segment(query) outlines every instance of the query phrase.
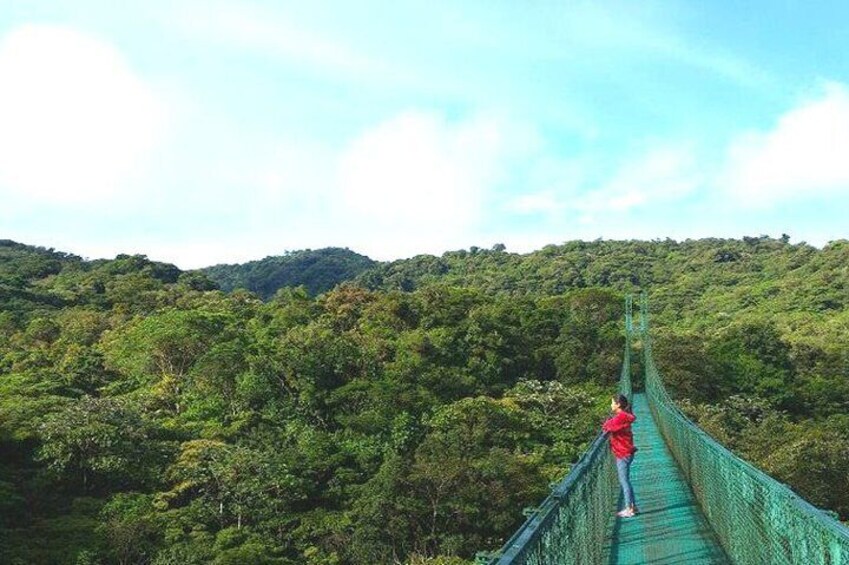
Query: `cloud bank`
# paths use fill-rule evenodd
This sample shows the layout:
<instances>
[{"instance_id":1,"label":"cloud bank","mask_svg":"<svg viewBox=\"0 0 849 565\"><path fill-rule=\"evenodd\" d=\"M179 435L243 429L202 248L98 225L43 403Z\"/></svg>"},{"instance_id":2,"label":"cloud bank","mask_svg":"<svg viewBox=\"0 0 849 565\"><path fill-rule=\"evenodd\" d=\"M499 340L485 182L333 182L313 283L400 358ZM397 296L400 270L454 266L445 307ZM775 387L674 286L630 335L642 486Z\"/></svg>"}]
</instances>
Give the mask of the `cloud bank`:
<instances>
[{"instance_id":1,"label":"cloud bank","mask_svg":"<svg viewBox=\"0 0 849 565\"><path fill-rule=\"evenodd\" d=\"M0 41L0 191L8 201L16 198L57 203L90 203L119 194L126 189L141 163L161 138L166 112L151 88L133 72L119 52L109 44L70 28L55 26L25 25L10 32Z\"/></svg>"},{"instance_id":2,"label":"cloud bank","mask_svg":"<svg viewBox=\"0 0 849 565\"><path fill-rule=\"evenodd\" d=\"M737 201L747 207L771 207L787 201L826 196L849 192L849 90L840 83L827 83L820 95L783 114L771 130L763 132L750 132L743 134L730 145L729 152L729 164L723 181L726 191Z\"/></svg>"}]
</instances>

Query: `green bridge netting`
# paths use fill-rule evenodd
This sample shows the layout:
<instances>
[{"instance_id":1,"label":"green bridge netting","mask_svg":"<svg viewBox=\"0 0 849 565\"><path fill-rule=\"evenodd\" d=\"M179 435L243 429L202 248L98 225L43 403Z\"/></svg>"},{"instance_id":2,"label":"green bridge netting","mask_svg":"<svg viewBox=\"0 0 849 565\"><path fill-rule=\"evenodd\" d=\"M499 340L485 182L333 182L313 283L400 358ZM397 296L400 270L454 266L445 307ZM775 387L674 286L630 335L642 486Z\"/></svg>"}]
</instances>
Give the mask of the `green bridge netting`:
<instances>
[{"instance_id":1,"label":"green bridge netting","mask_svg":"<svg viewBox=\"0 0 849 565\"><path fill-rule=\"evenodd\" d=\"M653 419L727 556L734 563L750 564L775 563L849 565L849 530L827 514L806 502L788 488L734 455L691 422L675 405L665 390L652 357L647 304L644 295L641 307L641 329L647 397ZM605 434L600 434L571 470L539 507L531 510L530 517L494 557L481 555L479 562L504 564L603 563L608 557L606 548L613 532L611 516L619 496L619 487ZM620 391L631 396L630 349L633 324L631 298L626 299L626 346L620 380ZM833 485L837 488L849 488L849 485Z\"/></svg>"},{"instance_id":2,"label":"green bridge netting","mask_svg":"<svg viewBox=\"0 0 849 565\"><path fill-rule=\"evenodd\" d=\"M736 456L691 422L675 405L665 390L653 360L648 327L648 307L643 296L641 313L646 391L650 409L658 427L728 557L735 563L750 564L849 564L849 530L824 512L806 502L790 489ZM849 488L849 485L832 485L836 488Z\"/></svg>"}]
</instances>

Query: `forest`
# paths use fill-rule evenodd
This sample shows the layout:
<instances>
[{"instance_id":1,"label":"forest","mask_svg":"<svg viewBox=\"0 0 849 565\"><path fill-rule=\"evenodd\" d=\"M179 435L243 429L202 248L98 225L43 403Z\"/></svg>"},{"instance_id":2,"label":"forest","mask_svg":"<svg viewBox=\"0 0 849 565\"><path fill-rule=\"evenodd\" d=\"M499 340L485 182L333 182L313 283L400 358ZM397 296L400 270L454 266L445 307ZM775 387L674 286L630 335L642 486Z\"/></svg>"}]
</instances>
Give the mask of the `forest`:
<instances>
[{"instance_id":1,"label":"forest","mask_svg":"<svg viewBox=\"0 0 849 565\"><path fill-rule=\"evenodd\" d=\"M376 265L375 261L347 249L335 248L296 251L242 264L223 264L205 268L200 271L209 277L219 288L225 292L240 288L253 292L264 300L269 300L281 287L295 287L302 286L309 294L314 295L330 290L340 283L353 278Z\"/></svg>"},{"instance_id":2,"label":"forest","mask_svg":"<svg viewBox=\"0 0 849 565\"><path fill-rule=\"evenodd\" d=\"M618 376L624 344L623 305L625 293L648 292L657 366L682 408L716 439L817 505L849 521L849 461L849 240L834 241L822 248L763 236L734 239L569 242L526 254L509 253L503 245L381 263L343 249L298 252L249 264L188 271L135 254L99 261L6 240L0 242L0 562L92 564L329 564L396 563L456 565L472 562L476 552L496 550L523 521L522 508L538 503L598 432ZM635 380L639 386L639 358L635 350Z\"/></svg>"}]
</instances>

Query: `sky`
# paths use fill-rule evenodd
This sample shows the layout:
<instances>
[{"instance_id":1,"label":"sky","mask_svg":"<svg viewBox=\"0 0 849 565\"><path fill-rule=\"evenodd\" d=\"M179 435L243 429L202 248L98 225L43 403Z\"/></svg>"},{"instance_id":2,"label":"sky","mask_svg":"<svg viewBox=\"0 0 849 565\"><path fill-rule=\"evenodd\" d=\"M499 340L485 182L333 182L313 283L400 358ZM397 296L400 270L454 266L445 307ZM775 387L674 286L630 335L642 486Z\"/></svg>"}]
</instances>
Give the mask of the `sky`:
<instances>
[{"instance_id":1,"label":"sky","mask_svg":"<svg viewBox=\"0 0 849 565\"><path fill-rule=\"evenodd\" d=\"M251 260L305 248L346 247L381 261L503 242L509 251L525 252L570 240L781 236L818 245L849 237L849 12L849 2L611 1L292 2L148 0L144 2L0 0L0 237L95 258L138 252L186 269Z\"/></svg>"}]
</instances>

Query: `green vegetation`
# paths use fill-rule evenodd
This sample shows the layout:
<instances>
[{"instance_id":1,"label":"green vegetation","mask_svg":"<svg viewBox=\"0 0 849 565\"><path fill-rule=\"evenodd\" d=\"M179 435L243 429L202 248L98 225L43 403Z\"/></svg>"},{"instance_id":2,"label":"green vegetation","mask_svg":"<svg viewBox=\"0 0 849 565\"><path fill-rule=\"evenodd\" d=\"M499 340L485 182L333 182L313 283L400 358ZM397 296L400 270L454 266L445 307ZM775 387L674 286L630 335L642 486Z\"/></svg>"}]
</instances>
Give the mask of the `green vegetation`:
<instances>
[{"instance_id":1,"label":"green vegetation","mask_svg":"<svg viewBox=\"0 0 849 565\"><path fill-rule=\"evenodd\" d=\"M790 244L787 236L777 239L761 236L736 240L710 239L696 240L571 242L524 255L506 253L502 247L445 253L441 258L425 256L383 265L358 277L361 283L371 288L415 290L439 282L481 288L496 295L533 296L555 294L568 289L601 286L625 292L649 289L656 362L668 386L691 417L732 450L790 486L813 503L836 512L844 521L849 519L849 501L846 490L834 486L849 484L849 295L849 240L834 241L820 250L806 244Z\"/></svg>"},{"instance_id":2,"label":"green vegetation","mask_svg":"<svg viewBox=\"0 0 849 565\"><path fill-rule=\"evenodd\" d=\"M211 270L188 272L135 255L95 261L5 241L0 246L0 563L464 563L478 550L497 548L523 520L521 509L537 503L594 436L619 373L623 294L649 287L657 365L686 410L719 439L813 501L849 519L847 494L833 485L849 484L849 242L837 241L823 249L762 237L741 240L574 242L519 256L498 246L381 264L344 275L342 269L292 270L264 286L259 261L247 270L258 293L218 290Z\"/></svg>"},{"instance_id":3,"label":"green vegetation","mask_svg":"<svg viewBox=\"0 0 849 565\"><path fill-rule=\"evenodd\" d=\"M238 288L245 289L255 293L265 300L270 299L280 288L302 286L313 296L332 289L338 284L351 279L377 264L367 257L346 249L336 248L290 252L282 256L273 256L260 260L241 264L212 266L201 270L206 276L217 284L223 291L231 291Z\"/></svg>"},{"instance_id":4,"label":"green vegetation","mask_svg":"<svg viewBox=\"0 0 849 565\"><path fill-rule=\"evenodd\" d=\"M582 290L556 297L528 297L516 301L477 290L435 285L414 293L376 292L345 285L314 299L301 289L283 289L268 303L245 291L224 294L198 273L184 273L137 255L93 263L21 246L2 268L12 273L18 260L28 268L13 281L15 290L46 298L6 310L0 352L0 485L4 493L0 534L0 563L352 563L468 559L478 549L496 547L523 519L520 509L539 500L593 437L618 365L621 296L606 290ZM50 267L29 268L39 260Z\"/></svg>"}]
</instances>

